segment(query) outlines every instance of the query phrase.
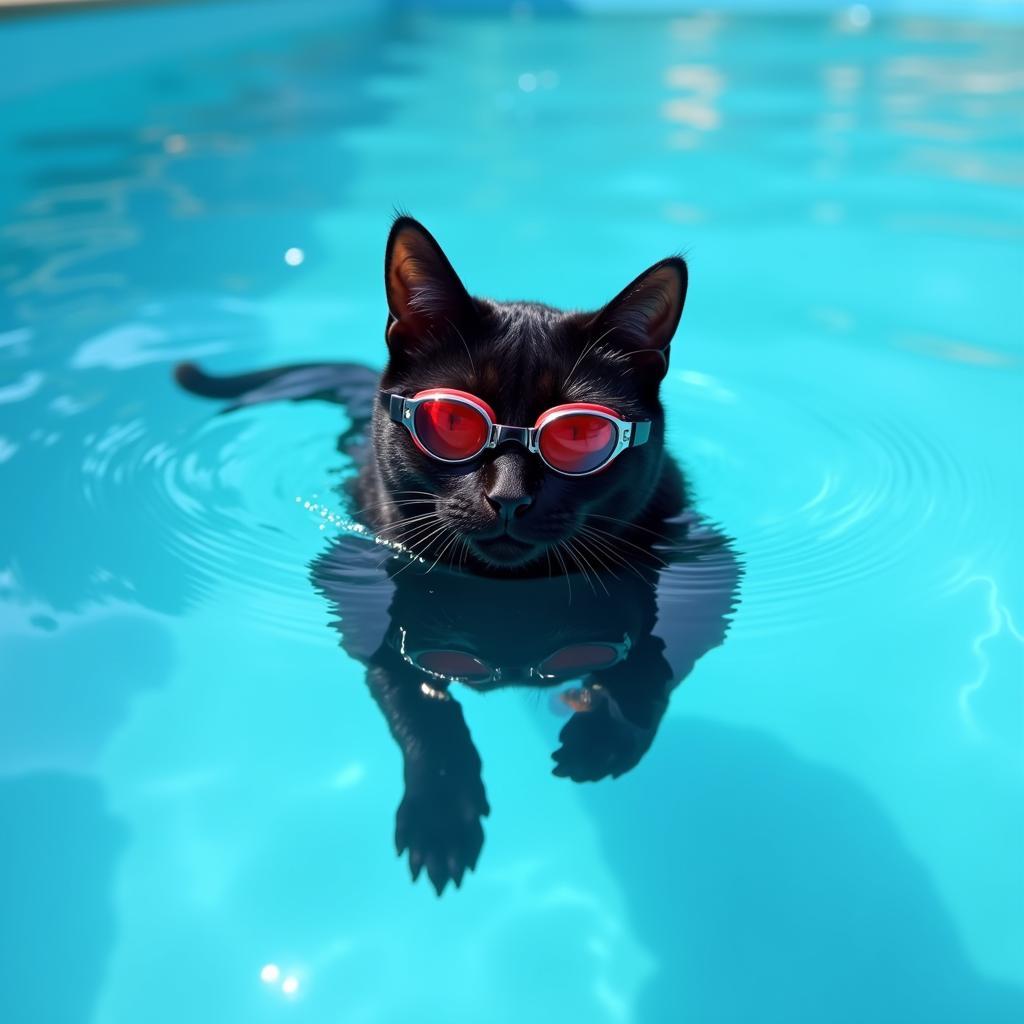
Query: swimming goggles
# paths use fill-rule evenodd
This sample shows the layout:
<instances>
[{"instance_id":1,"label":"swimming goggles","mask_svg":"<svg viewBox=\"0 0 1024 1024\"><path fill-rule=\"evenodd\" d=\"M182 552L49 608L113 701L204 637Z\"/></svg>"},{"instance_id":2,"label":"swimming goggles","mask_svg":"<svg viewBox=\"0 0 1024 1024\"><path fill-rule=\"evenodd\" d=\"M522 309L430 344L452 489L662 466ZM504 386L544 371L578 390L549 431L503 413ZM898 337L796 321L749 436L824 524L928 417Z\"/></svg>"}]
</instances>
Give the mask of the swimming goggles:
<instances>
[{"instance_id":1,"label":"swimming goggles","mask_svg":"<svg viewBox=\"0 0 1024 1024\"><path fill-rule=\"evenodd\" d=\"M579 678L592 672L610 668L625 659L632 645L627 634L620 642L601 641L566 645L532 665L504 669L500 666L492 666L472 652L453 649L432 648L417 650L409 649L406 628L399 626L397 647L399 654L410 665L436 679L476 685L502 682L503 678L536 680L546 682Z\"/></svg>"},{"instance_id":2,"label":"swimming goggles","mask_svg":"<svg viewBox=\"0 0 1024 1024\"><path fill-rule=\"evenodd\" d=\"M556 406L542 413L532 428L497 424L494 412L486 402L468 393L448 388L422 390L410 398L381 391L381 401L392 420L406 427L416 447L431 458L448 463L463 463L477 457L486 449L508 442L514 442L537 454L550 469L567 476L585 476L602 470L625 449L646 444L651 432L651 421L627 422L606 406L589 403L573 403Z\"/></svg>"}]
</instances>

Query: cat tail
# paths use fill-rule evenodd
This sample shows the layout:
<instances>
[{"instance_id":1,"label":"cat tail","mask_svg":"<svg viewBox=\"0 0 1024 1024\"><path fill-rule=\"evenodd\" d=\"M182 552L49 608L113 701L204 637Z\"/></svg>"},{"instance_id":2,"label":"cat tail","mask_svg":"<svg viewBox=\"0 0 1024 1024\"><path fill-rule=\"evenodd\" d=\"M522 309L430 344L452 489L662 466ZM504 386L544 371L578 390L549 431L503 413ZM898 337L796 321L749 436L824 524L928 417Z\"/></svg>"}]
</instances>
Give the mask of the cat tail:
<instances>
[{"instance_id":1,"label":"cat tail","mask_svg":"<svg viewBox=\"0 0 1024 1024\"><path fill-rule=\"evenodd\" d=\"M370 418L377 394L379 371L366 366L350 363L298 364L238 374L220 376L207 373L195 363L185 362L175 366L174 378L185 391L200 397L231 401L224 412L248 406L276 401L297 401L318 400L343 405L354 419Z\"/></svg>"},{"instance_id":2,"label":"cat tail","mask_svg":"<svg viewBox=\"0 0 1024 1024\"><path fill-rule=\"evenodd\" d=\"M185 390L200 397L226 399L239 397L271 382L282 374L298 367L286 367L239 374L218 376L207 373L194 362L181 362L174 369L174 376L177 383Z\"/></svg>"}]
</instances>

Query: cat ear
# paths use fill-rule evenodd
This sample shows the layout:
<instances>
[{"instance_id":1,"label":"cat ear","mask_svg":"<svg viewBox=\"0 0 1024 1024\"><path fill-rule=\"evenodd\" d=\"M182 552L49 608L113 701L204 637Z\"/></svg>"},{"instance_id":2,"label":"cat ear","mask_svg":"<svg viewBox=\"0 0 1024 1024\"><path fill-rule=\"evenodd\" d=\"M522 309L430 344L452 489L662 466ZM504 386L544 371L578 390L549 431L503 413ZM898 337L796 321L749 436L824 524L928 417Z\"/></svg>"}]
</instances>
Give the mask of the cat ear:
<instances>
[{"instance_id":1,"label":"cat ear","mask_svg":"<svg viewBox=\"0 0 1024 1024\"><path fill-rule=\"evenodd\" d=\"M648 367L661 379L667 370L670 343L679 323L686 297L688 274L686 263L681 257L673 257L661 261L644 271L597 314L590 325L590 332L594 338L605 336L607 346L616 348L628 355L641 367Z\"/></svg>"},{"instance_id":2,"label":"cat ear","mask_svg":"<svg viewBox=\"0 0 1024 1024\"><path fill-rule=\"evenodd\" d=\"M387 334L389 345L401 344L408 345L443 333L452 326L466 321L473 313L473 302L438 243L424 227L412 218L401 215L394 223L388 237L385 259L385 285L390 317Z\"/></svg>"}]
</instances>

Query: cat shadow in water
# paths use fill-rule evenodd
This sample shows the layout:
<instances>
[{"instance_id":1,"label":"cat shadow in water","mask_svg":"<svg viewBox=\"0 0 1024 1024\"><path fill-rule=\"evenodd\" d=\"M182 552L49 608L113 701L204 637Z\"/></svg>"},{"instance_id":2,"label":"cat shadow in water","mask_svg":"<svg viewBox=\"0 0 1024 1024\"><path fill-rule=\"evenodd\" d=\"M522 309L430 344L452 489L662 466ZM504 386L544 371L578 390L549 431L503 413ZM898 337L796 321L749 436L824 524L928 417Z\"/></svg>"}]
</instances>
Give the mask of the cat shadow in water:
<instances>
[{"instance_id":1,"label":"cat shadow in water","mask_svg":"<svg viewBox=\"0 0 1024 1024\"><path fill-rule=\"evenodd\" d=\"M934 885L892 822L864 789L835 770L800 758L774 739L752 730L674 715L664 723L659 741L639 770L613 787L597 787L584 794L610 865L620 882L632 931L658 963L636 1010L636 1019L653 1024L689 1019L718 1024L990 1024L1024 1020L1024 992L985 978L974 968Z\"/></svg>"}]
</instances>

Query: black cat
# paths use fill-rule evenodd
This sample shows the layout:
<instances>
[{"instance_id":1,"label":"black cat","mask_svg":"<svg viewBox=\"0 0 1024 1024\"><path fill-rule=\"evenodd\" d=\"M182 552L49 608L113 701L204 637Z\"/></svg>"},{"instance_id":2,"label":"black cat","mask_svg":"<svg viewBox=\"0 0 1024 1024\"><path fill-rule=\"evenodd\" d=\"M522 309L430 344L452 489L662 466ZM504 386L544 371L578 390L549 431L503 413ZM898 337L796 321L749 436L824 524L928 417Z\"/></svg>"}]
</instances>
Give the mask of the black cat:
<instances>
[{"instance_id":1,"label":"black cat","mask_svg":"<svg viewBox=\"0 0 1024 1024\"><path fill-rule=\"evenodd\" d=\"M513 440L486 449L479 458L457 463L440 462L420 450L383 401L374 408L370 446L366 449L354 495L365 521L375 529L388 528L394 535L402 523L435 524L408 542L424 555L435 555L450 541L443 559L459 557L463 568L489 575L547 574L553 557L563 571L584 569L586 537L634 539L640 527L654 528L686 506L685 486L677 465L663 452L664 417L657 390L668 366L670 343L682 311L688 282L685 261L674 257L654 264L597 313L567 313L533 302L502 303L470 297L434 238L419 223L403 216L394 223L386 247L385 278L389 314L386 331L389 360L378 382L383 395L412 396L432 388L456 389L489 405L499 423L528 429L546 411L573 403L595 404L613 411L623 422L645 424L646 443L626 448L598 473L564 476ZM323 398L345 402L356 416L368 414L368 371L345 366L301 366L217 380L188 363L177 370L179 383L196 394L252 400Z\"/></svg>"},{"instance_id":2,"label":"black cat","mask_svg":"<svg viewBox=\"0 0 1024 1024\"><path fill-rule=\"evenodd\" d=\"M402 216L392 228L386 251L389 362L382 375L353 364L303 365L216 379L187 363L176 370L179 382L195 394L230 399L233 407L280 399L336 401L345 406L351 422L339 445L360 467L344 494L354 515L399 549L393 556L360 536L342 535L312 565L312 581L334 608L343 648L367 667L367 683L404 755L405 793L397 815L396 846L408 852L414 879L424 866L438 893L475 864L484 838L479 819L489 812L479 758L450 687L454 682L484 691L506 686L550 687L578 680L583 684L566 698L575 711L561 731L554 772L582 782L618 775L633 767L651 744L671 691L706 651L723 642L740 572L728 541L689 511L682 474L663 448L664 417L657 393L686 292L686 264L676 257L657 263L596 314L565 313L533 303L499 303L469 297L435 240L418 223ZM441 389L437 405L414 397ZM559 423L549 436L529 424Z\"/></svg>"}]
</instances>

